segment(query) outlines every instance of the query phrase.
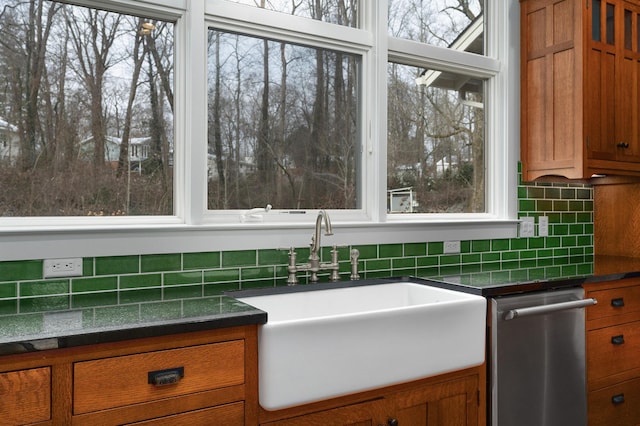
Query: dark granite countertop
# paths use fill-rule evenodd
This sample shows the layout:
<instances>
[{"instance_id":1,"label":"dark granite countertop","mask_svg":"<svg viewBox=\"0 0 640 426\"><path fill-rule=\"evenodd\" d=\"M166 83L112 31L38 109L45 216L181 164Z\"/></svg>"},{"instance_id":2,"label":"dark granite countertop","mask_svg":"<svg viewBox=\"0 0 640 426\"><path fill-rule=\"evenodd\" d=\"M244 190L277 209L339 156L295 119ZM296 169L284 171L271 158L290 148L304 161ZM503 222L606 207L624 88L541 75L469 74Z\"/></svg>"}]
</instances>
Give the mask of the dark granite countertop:
<instances>
[{"instance_id":1,"label":"dark granite countertop","mask_svg":"<svg viewBox=\"0 0 640 426\"><path fill-rule=\"evenodd\" d=\"M199 298L147 302L83 308L59 311L48 311L0 316L0 355L12 354L110 342L116 341L238 326L266 323L267 313L227 296L212 296Z\"/></svg>"},{"instance_id":2,"label":"dark granite countertop","mask_svg":"<svg viewBox=\"0 0 640 426\"><path fill-rule=\"evenodd\" d=\"M37 351L181 333L246 325L267 323L267 313L236 300L234 296L240 297L260 294L264 292L274 293L340 287L398 281L412 281L488 297L496 297L512 294L553 289L640 276L640 264L631 264L617 260L614 267L602 268L593 275L567 278L547 276L534 280L517 280L508 274L492 273L481 273L434 277L396 277L346 282L326 283L316 286L300 285L296 287L282 287L231 292L226 295L164 301L154 301L106 306L98 306L58 311L47 311L0 316L0 355Z\"/></svg>"}]
</instances>

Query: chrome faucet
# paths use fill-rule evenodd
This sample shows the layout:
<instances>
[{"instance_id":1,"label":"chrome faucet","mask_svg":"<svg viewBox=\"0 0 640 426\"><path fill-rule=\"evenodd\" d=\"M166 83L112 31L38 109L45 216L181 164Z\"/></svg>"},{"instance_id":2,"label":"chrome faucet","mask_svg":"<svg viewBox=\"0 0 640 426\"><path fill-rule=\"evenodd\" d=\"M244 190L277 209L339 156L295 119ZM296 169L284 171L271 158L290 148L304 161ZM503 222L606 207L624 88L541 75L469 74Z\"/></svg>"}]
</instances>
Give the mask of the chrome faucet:
<instances>
[{"instance_id":1,"label":"chrome faucet","mask_svg":"<svg viewBox=\"0 0 640 426\"><path fill-rule=\"evenodd\" d=\"M325 235L328 236L334 235L333 234L331 222L329 216L325 210L320 210L316 219L315 229L315 233L312 237L310 248L310 255L309 259L310 263L313 262L319 262L319 251L321 247L320 240L321 242L321 232L322 222L324 218L325 230Z\"/></svg>"},{"instance_id":2,"label":"chrome faucet","mask_svg":"<svg viewBox=\"0 0 640 426\"><path fill-rule=\"evenodd\" d=\"M307 263L300 265L296 264L296 253L292 246L289 251L288 278L287 285L298 285L297 271L307 271L311 273L309 280L312 284L318 281L318 272L324 270L331 270L329 281L339 281L339 273L338 250L335 244L331 251L331 262L325 263L320 262L321 238L322 224L324 221L325 233L326 236L333 235L332 227L329 215L325 210L320 210L316 219L314 234L312 236L310 246L310 254ZM356 258L356 269L355 276L357 276L357 255ZM353 256L352 258L352 269L353 267Z\"/></svg>"}]
</instances>

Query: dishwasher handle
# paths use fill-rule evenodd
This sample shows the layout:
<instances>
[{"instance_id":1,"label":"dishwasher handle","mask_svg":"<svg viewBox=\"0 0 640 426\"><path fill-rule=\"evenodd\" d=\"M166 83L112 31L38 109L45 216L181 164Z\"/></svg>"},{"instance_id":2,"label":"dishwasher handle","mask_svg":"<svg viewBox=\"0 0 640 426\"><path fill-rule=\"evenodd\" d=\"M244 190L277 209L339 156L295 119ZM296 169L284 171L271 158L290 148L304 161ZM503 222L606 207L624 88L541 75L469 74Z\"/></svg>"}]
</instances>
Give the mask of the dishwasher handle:
<instances>
[{"instance_id":1,"label":"dishwasher handle","mask_svg":"<svg viewBox=\"0 0 640 426\"><path fill-rule=\"evenodd\" d=\"M514 309L507 311L504 316L504 320L512 320L521 317L548 313L572 309L581 308L597 304L597 300L593 298L579 300L545 305L535 306L531 307Z\"/></svg>"}]
</instances>

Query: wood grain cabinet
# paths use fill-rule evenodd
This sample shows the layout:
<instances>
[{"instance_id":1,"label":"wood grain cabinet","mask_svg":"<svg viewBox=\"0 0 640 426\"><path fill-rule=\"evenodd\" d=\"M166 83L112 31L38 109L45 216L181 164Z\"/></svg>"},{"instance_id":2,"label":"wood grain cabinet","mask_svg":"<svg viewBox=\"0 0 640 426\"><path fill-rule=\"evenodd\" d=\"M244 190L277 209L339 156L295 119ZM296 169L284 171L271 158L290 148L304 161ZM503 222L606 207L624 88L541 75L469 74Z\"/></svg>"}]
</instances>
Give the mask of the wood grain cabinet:
<instances>
[{"instance_id":1,"label":"wood grain cabinet","mask_svg":"<svg viewBox=\"0 0 640 426\"><path fill-rule=\"evenodd\" d=\"M0 373L0 423L7 426L35 423L49 420L51 416L51 372L49 367L40 367Z\"/></svg>"},{"instance_id":2,"label":"wood grain cabinet","mask_svg":"<svg viewBox=\"0 0 640 426\"><path fill-rule=\"evenodd\" d=\"M416 426L441 426L448 425L472 426L485 425L484 394L481 390L484 374L477 368L458 372L453 376L443 376L365 393L358 398L366 401L349 402L354 396L344 399L333 400L328 403L281 412L263 412L264 417L277 420L261 421L262 426Z\"/></svg>"},{"instance_id":3,"label":"wood grain cabinet","mask_svg":"<svg viewBox=\"0 0 640 426\"><path fill-rule=\"evenodd\" d=\"M183 334L5 356L0 359L0 423L11 425L29 424L71 426L121 425L130 424L136 425L207 426L214 424L236 426L257 424L257 325Z\"/></svg>"},{"instance_id":4,"label":"wood grain cabinet","mask_svg":"<svg viewBox=\"0 0 640 426\"><path fill-rule=\"evenodd\" d=\"M595 175L640 176L640 2L619 0L521 0L521 155L523 180L530 181L547 176L560 176L572 179L588 179Z\"/></svg>"},{"instance_id":5,"label":"wood grain cabinet","mask_svg":"<svg viewBox=\"0 0 640 426\"><path fill-rule=\"evenodd\" d=\"M596 283L585 285L586 296L598 299L598 304L588 308L586 314L586 326L588 402L588 417L590 426L613 426L640 425L640 278L629 278L605 283Z\"/></svg>"}]
</instances>

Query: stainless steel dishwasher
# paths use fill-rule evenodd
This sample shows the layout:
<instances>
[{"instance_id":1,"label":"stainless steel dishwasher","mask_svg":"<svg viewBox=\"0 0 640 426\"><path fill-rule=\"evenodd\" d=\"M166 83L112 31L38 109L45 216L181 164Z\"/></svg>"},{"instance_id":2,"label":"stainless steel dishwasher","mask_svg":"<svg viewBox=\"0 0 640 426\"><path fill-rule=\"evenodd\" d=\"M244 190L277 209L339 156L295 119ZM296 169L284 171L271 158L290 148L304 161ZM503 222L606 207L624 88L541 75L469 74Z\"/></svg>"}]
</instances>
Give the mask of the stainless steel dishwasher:
<instances>
[{"instance_id":1,"label":"stainless steel dishwasher","mask_svg":"<svg viewBox=\"0 0 640 426\"><path fill-rule=\"evenodd\" d=\"M490 372L491 426L580 426L587 425L585 353L585 313L583 308L596 303L595 299L584 299L584 292L581 287L559 290L550 290L491 298L491 359Z\"/></svg>"}]
</instances>

